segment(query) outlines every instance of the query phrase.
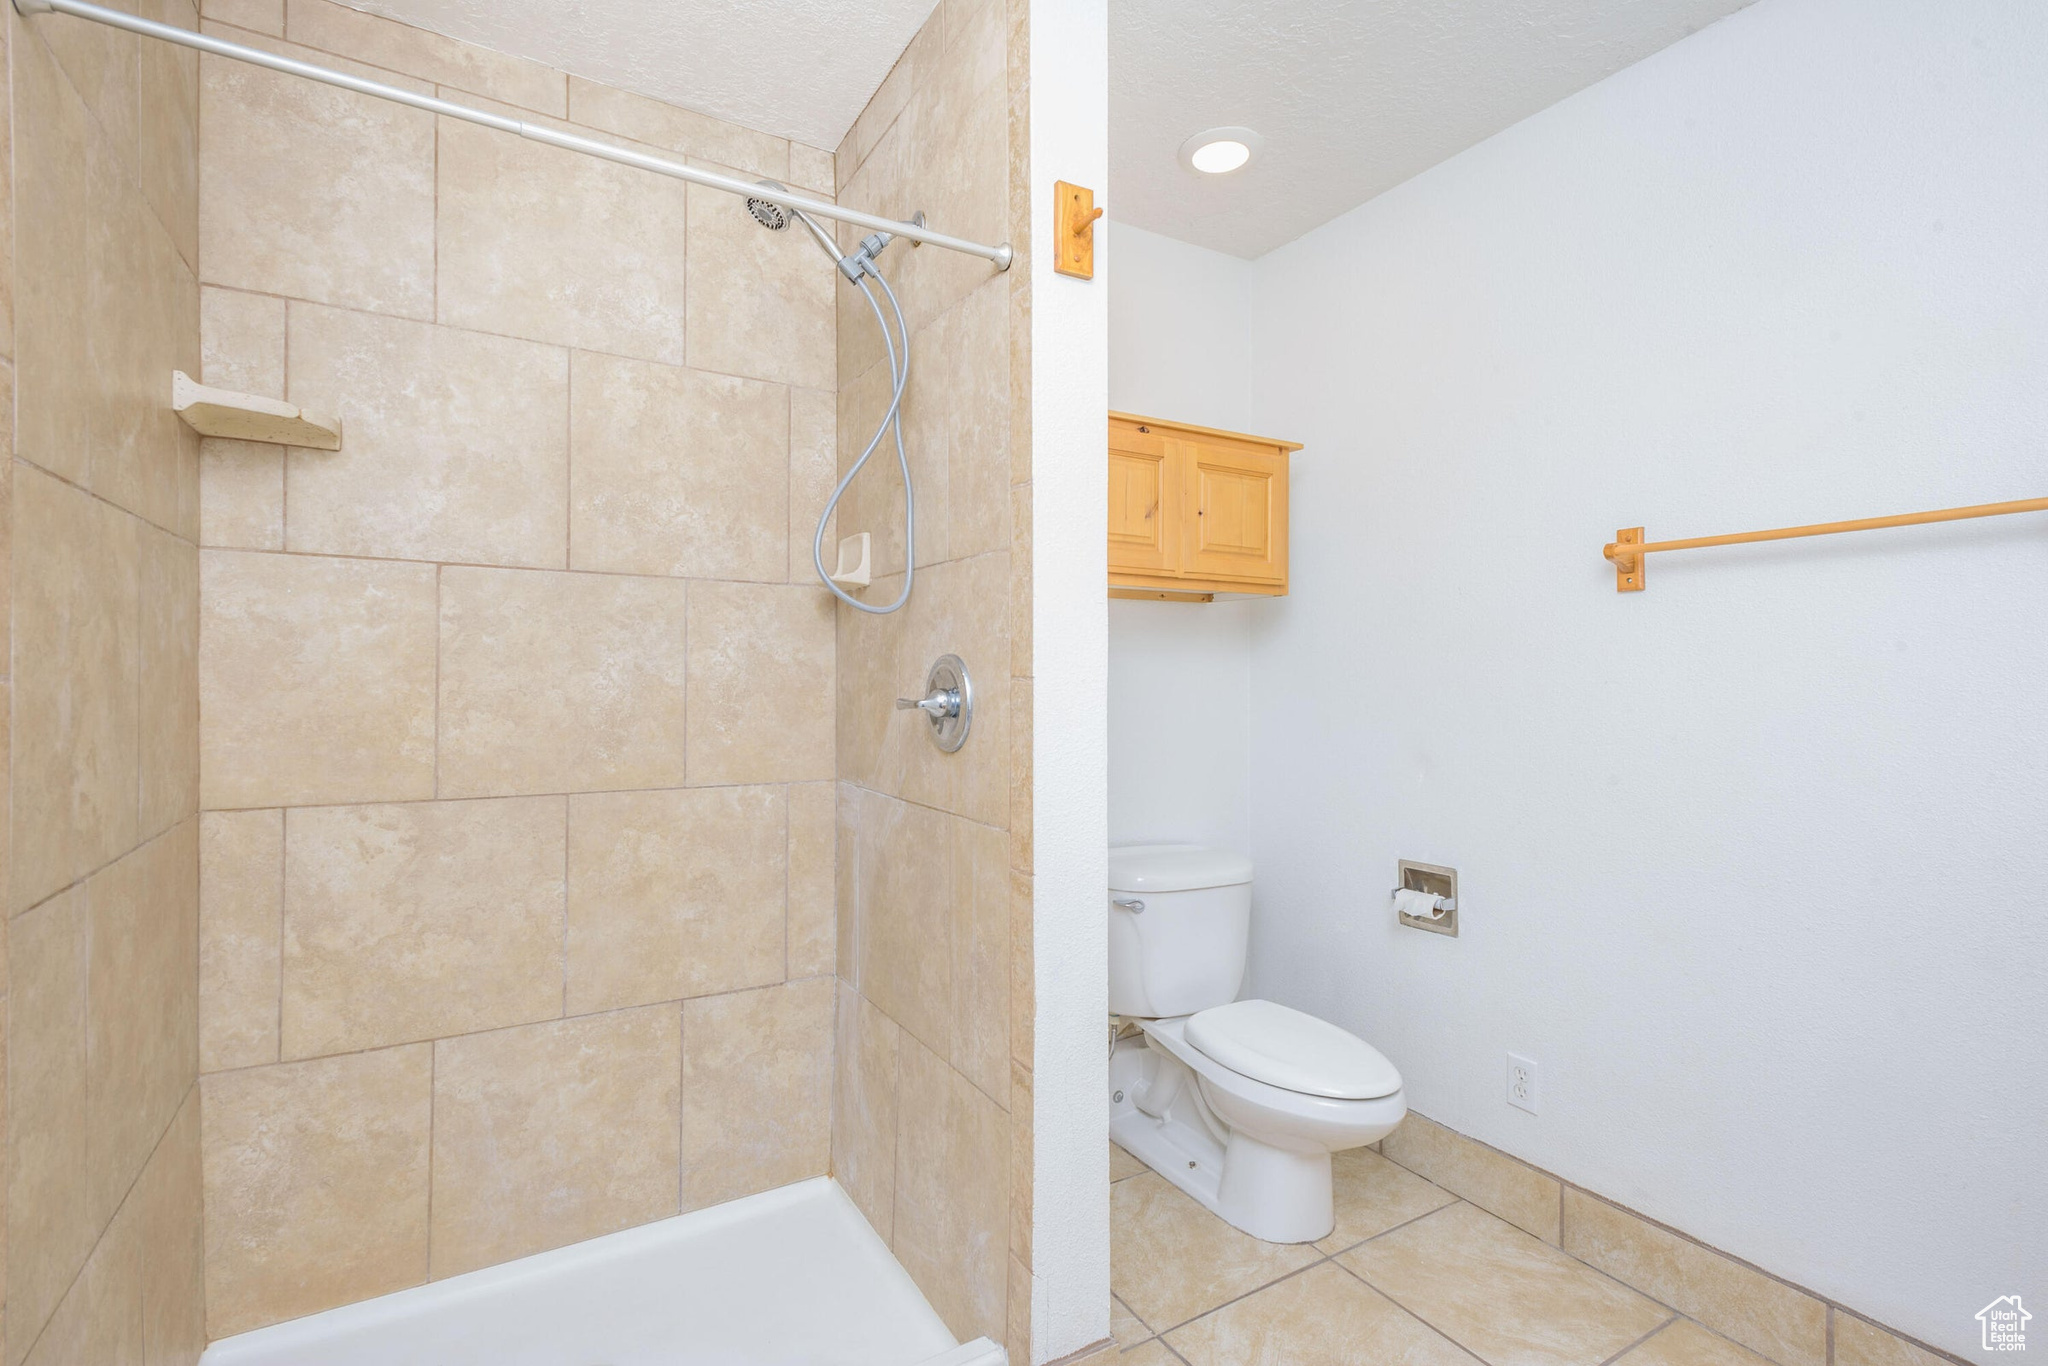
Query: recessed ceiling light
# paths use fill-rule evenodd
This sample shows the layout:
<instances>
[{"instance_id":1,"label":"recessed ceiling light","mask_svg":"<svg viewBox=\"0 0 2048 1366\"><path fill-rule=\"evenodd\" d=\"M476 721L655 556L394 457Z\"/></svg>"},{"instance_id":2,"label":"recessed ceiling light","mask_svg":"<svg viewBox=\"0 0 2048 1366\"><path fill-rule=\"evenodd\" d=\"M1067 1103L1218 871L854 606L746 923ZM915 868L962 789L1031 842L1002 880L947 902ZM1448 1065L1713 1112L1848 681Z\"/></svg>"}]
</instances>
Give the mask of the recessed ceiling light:
<instances>
[{"instance_id":1,"label":"recessed ceiling light","mask_svg":"<svg viewBox=\"0 0 2048 1366\"><path fill-rule=\"evenodd\" d=\"M1179 157L1184 166L1201 173L1217 175L1226 174L1239 170L1249 162L1262 145L1263 139L1252 129L1241 127L1219 127L1199 133L1186 140L1179 149Z\"/></svg>"}]
</instances>

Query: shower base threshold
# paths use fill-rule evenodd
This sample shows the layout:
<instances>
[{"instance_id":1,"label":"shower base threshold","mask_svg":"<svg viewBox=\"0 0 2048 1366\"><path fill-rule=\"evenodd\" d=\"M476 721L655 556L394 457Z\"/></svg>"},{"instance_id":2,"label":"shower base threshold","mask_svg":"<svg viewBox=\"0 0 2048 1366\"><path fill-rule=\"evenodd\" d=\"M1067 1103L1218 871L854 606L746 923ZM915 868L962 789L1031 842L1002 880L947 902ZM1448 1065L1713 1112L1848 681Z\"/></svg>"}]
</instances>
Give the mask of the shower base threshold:
<instances>
[{"instance_id":1,"label":"shower base threshold","mask_svg":"<svg viewBox=\"0 0 2048 1366\"><path fill-rule=\"evenodd\" d=\"M961 1346L843 1190L823 1177L220 1340L203 1355L200 1366L710 1366L1004 1366L1004 1351L984 1338Z\"/></svg>"}]
</instances>

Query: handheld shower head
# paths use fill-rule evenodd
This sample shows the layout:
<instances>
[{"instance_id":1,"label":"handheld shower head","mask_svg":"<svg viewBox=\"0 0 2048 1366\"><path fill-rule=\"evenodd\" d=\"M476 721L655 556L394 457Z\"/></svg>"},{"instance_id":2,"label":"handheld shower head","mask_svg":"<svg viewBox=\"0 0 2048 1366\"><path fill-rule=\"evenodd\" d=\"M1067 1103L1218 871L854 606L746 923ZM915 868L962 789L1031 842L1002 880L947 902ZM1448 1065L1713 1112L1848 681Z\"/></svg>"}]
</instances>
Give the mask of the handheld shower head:
<instances>
[{"instance_id":1,"label":"handheld shower head","mask_svg":"<svg viewBox=\"0 0 2048 1366\"><path fill-rule=\"evenodd\" d=\"M835 266L841 262L841 255L830 233L810 215L761 198L748 197L745 202L749 212L758 223L772 231L784 231L793 218L801 222ZM786 192L787 187L771 180L757 182L764 188Z\"/></svg>"},{"instance_id":2,"label":"handheld shower head","mask_svg":"<svg viewBox=\"0 0 2048 1366\"><path fill-rule=\"evenodd\" d=\"M783 231L788 225L790 215L788 211L779 205L764 199L749 197L745 202L747 209L757 222L772 231Z\"/></svg>"}]
</instances>

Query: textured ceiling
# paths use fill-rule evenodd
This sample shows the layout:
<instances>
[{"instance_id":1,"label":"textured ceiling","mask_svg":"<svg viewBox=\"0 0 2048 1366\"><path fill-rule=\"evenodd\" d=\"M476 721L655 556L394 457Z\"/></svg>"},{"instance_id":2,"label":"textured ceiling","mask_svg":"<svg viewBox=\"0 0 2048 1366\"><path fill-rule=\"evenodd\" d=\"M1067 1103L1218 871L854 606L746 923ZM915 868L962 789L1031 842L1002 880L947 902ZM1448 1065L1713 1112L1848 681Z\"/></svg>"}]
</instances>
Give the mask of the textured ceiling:
<instances>
[{"instance_id":1,"label":"textured ceiling","mask_svg":"<svg viewBox=\"0 0 2048 1366\"><path fill-rule=\"evenodd\" d=\"M351 6L505 53L527 57L568 72L828 150L833 150L932 10L936 0L346 0Z\"/></svg>"},{"instance_id":2,"label":"textured ceiling","mask_svg":"<svg viewBox=\"0 0 2048 1366\"><path fill-rule=\"evenodd\" d=\"M1110 211L1114 219L1242 257L1257 257L1443 160L1740 8L1752 0L1364 0L1281 3L1270 0L1111 0ZM1176 152L1185 139L1210 127L1249 126L1265 143L1252 165L1227 177L1206 177L1182 168Z\"/></svg>"}]
</instances>

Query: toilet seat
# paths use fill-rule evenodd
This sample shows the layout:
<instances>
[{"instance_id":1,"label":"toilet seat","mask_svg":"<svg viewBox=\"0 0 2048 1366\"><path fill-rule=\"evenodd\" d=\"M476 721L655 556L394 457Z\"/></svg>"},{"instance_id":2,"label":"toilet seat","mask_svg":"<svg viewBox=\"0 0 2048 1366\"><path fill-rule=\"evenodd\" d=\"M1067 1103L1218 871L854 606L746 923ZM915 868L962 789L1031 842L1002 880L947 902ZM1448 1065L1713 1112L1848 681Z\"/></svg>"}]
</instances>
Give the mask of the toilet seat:
<instances>
[{"instance_id":1,"label":"toilet seat","mask_svg":"<svg viewBox=\"0 0 2048 1366\"><path fill-rule=\"evenodd\" d=\"M1324 1020L1266 1000L1248 999L1197 1012L1185 1021L1184 1041L1214 1062L1245 1078L1297 1094L1341 1100L1371 1100L1393 1095L1403 1086L1398 1070L1367 1042Z\"/></svg>"}]
</instances>

